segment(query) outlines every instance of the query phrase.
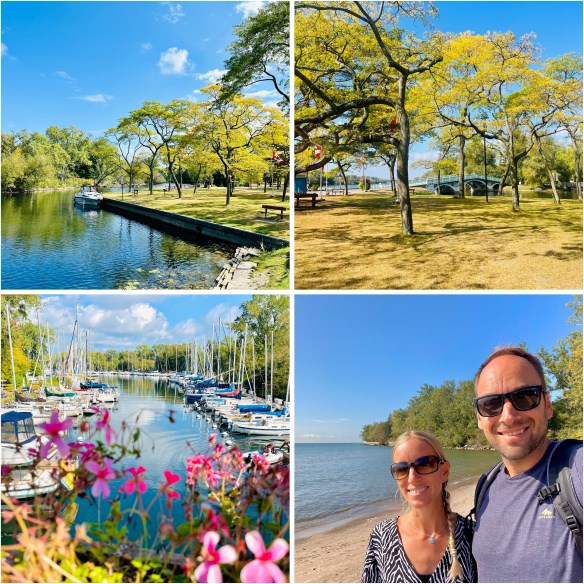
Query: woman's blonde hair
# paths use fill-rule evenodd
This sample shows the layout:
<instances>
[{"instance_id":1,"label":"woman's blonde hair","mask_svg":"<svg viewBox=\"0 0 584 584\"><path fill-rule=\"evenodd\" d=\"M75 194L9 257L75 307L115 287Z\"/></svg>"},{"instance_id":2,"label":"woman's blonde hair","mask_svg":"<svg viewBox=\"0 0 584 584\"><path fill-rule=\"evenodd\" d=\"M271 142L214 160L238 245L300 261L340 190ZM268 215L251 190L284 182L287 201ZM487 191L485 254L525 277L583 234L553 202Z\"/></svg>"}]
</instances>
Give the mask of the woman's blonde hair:
<instances>
[{"instance_id":1,"label":"woman's blonde hair","mask_svg":"<svg viewBox=\"0 0 584 584\"><path fill-rule=\"evenodd\" d=\"M449 547L452 558L452 565L450 571L450 578L453 582L457 578L462 579L462 571L456 548L454 534L454 523L450 506L450 493L446 490L447 481L442 484L442 500L449 527ZM414 437L428 443L436 453L441 460L446 461L446 455L443 447L436 437L431 433L423 431L412 430L402 433L393 444L393 453L396 448Z\"/></svg>"}]
</instances>

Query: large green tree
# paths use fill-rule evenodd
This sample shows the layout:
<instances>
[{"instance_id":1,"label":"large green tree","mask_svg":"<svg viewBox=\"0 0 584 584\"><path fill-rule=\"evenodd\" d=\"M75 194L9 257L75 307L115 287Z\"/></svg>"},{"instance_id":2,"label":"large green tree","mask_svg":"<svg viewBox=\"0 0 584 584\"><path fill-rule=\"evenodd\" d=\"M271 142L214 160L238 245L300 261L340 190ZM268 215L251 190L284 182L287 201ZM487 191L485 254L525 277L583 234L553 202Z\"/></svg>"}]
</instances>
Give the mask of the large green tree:
<instances>
[{"instance_id":1,"label":"large green tree","mask_svg":"<svg viewBox=\"0 0 584 584\"><path fill-rule=\"evenodd\" d=\"M234 27L234 33L237 38L228 48L231 54L225 64L227 71L221 80L221 98L230 100L245 87L258 82L270 81L282 99L282 106L287 112L290 99L288 91L289 83L289 67L290 19L289 4L285 2L272 2L260 9L257 14L249 17L241 24Z\"/></svg>"}]
</instances>

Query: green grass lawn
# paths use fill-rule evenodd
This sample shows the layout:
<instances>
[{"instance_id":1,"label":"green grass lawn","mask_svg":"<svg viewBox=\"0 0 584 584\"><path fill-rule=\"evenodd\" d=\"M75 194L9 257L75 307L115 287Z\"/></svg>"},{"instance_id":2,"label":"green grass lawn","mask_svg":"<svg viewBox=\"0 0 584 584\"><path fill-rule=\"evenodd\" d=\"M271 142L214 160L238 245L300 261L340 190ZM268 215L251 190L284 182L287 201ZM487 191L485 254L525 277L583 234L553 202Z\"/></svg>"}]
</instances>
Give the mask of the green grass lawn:
<instances>
[{"instance_id":1,"label":"green grass lawn","mask_svg":"<svg viewBox=\"0 0 584 584\"><path fill-rule=\"evenodd\" d=\"M195 195L192 188L184 189L179 200L176 190L165 193L156 189L151 197L148 190L139 190L137 195L125 193L123 197L124 201L148 207L247 230L290 240L290 226L289 197L285 202L281 202L281 191L269 191L265 194L262 189L236 188L229 205L226 205L226 189L213 187L209 189L198 188ZM266 289L289 289L289 247L265 253L258 259L258 281L262 284L257 288ZM280 220L280 213L269 213L266 219L262 204L287 207L284 218ZM106 193L105 197L121 200L121 193Z\"/></svg>"},{"instance_id":2,"label":"green grass lawn","mask_svg":"<svg viewBox=\"0 0 584 584\"><path fill-rule=\"evenodd\" d=\"M564 199L559 206L549 199L521 199L521 212L513 213L509 197L491 197L488 206L482 197L457 199L446 196L412 195L414 236L402 235L399 205L393 205L391 192L377 192L369 194L329 197L315 209L303 205L295 215L295 285L297 289L401 289L550 290L582 289L582 201Z\"/></svg>"},{"instance_id":3,"label":"green grass lawn","mask_svg":"<svg viewBox=\"0 0 584 584\"><path fill-rule=\"evenodd\" d=\"M198 188L195 195L192 188L182 190L182 198L178 198L176 189L165 194L160 190L155 190L151 197L148 190L139 190L137 195L124 193L124 201L156 209L222 224L289 240L290 220L289 211L284 213L284 219L280 220L280 214L268 213L267 220L264 216L263 204L283 206L289 209L289 196L285 202L281 202L281 191L275 191L273 197L270 190L265 194L262 189L236 188L229 205L226 205L226 189L213 187L209 189ZM106 198L121 199L121 193L106 193Z\"/></svg>"}]
</instances>

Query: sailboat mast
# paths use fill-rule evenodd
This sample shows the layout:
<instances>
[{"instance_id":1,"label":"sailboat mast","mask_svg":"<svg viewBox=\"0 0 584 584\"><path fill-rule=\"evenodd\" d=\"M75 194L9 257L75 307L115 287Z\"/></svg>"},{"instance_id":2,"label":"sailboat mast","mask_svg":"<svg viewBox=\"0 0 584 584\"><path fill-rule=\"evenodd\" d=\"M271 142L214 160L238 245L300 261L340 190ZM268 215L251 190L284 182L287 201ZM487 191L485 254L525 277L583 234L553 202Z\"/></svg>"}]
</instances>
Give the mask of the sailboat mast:
<instances>
[{"instance_id":1,"label":"sailboat mast","mask_svg":"<svg viewBox=\"0 0 584 584\"><path fill-rule=\"evenodd\" d=\"M16 379L15 370L14 357L12 341L11 333L11 329L9 309L8 303L7 302L6 307L7 324L8 332L9 342L11 358L11 362L13 381L14 391L16 396Z\"/></svg>"}]
</instances>

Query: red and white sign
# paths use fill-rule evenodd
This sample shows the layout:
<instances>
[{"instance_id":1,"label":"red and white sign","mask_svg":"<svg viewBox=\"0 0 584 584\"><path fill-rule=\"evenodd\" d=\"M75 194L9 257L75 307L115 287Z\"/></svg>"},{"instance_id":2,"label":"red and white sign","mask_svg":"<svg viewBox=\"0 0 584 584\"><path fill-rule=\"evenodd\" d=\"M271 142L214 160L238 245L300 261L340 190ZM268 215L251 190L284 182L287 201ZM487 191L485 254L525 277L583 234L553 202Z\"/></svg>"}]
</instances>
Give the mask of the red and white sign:
<instances>
[{"instance_id":1,"label":"red and white sign","mask_svg":"<svg viewBox=\"0 0 584 584\"><path fill-rule=\"evenodd\" d=\"M272 151L272 159L278 163L279 164L283 164L286 162L274 151Z\"/></svg>"},{"instance_id":2,"label":"red and white sign","mask_svg":"<svg viewBox=\"0 0 584 584\"><path fill-rule=\"evenodd\" d=\"M314 152L316 158L319 159L321 158L321 154L322 150L320 145L316 144L318 145L315 145Z\"/></svg>"}]
</instances>

